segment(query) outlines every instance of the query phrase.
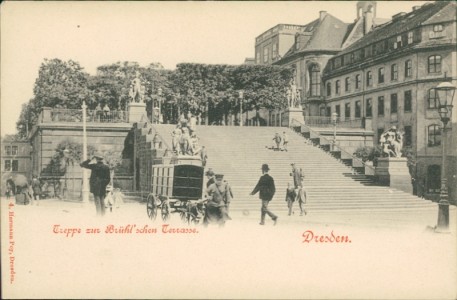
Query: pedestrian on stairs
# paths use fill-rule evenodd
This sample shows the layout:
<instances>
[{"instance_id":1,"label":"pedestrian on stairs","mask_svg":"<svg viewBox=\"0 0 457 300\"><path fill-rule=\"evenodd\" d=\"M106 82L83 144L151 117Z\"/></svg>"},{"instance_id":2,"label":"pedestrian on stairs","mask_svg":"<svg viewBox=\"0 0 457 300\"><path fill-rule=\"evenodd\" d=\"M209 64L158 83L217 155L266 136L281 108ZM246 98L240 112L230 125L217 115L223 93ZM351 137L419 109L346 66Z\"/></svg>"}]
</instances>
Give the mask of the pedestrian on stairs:
<instances>
[{"instance_id":1,"label":"pedestrian on stairs","mask_svg":"<svg viewBox=\"0 0 457 300\"><path fill-rule=\"evenodd\" d=\"M303 185L303 183L302 182L297 190L296 188L296 200L298 201L300 210L300 216L303 216L303 212L306 216L307 213L305 207L305 205L307 201L307 193L305 188Z\"/></svg>"},{"instance_id":2,"label":"pedestrian on stairs","mask_svg":"<svg viewBox=\"0 0 457 300\"><path fill-rule=\"evenodd\" d=\"M295 164L296 163L291 163L292 169L292 173L291 171L290 176L293 176L294 186L295 189L297 189L301 186L304 176L302 173L302 170L297 168Z\"/></svg>"},{"instance_id":3,"label":"pedestrian on stairs","mask_svg":"<svg viewBox=\"0 0 457 300\"><path fill-rule=\"evenodd\" d=\"M288 216L291 216L293 207L293 204L297 197L296 190L293 186L291 188L290 183L288 183L288 186L286 190L286 197L285 201L287 202L288 210Z\"/></svg>"},{"instance_id":4,"label":"pedestrian on stairs","mask_svg":"<svg viewBox=\"0 0 457 300\"><path fill-rule=\"evenodd\" d=\"M275 193L275 188L274 179L268 174L269 170L268 164L263 164L261 169L263 174L260 178L256 186L250 195L253 195L259 192L259 197L262 201L261 212L261 218L260 225L265 225L265 215L268 214L276 225L278 217L268 209L268 204L272 199Z\"/></svg>"},{"instance_id":5,"label":"pedestrian on stairs","mask_svg":"<svg viewBox=\"0 0 457 300\"><path fill-rule=\"evenodd\" d=\"M288 137L285 131L284 130L282 139L283 143L283 150L287 152Z\"/></svg>"},{"instance_id":6,"label":"pedestrian on stairs","mask_svg":"<svg viewBox=\"0 0 457 300\"><path fill-rule=\"evenodd\" d=\"M275 133L275 135L273 139L276 144L276 149L274 150L279 151L280 149L281 139L281 135L280 137L279 133Z\"/></svg>"}]
</instances>

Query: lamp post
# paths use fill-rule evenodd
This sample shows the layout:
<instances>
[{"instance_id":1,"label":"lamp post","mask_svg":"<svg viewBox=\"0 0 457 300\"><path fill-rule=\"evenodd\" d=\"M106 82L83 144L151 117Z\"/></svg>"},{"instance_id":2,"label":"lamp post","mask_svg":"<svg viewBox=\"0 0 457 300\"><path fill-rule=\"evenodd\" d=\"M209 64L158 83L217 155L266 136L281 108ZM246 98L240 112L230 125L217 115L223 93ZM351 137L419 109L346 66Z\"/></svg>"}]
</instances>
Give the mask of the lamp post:
<instances>
[{"instance_id":1,"label":"lamp post","mask_svg":"<svg viewBox=\"0 0 457 300\"><path fill-rule=\"evenodd\" d=\"M446 128L447 124L452 117L453 101L456 88L451 82L442 82L435 89L437 93L438 103L438 112L443 123L442 138L442 151L441 174L441 185L439 206L438 219L436 228L436 231L447 231L449 226L449 206L447 188L446 163L446 150L447 136L446 132L452 128Z\"/></svg>"},{"instance_id":2,"label":"lamp post","mask_svg":"<svg viewBox=\"0 0 457 300\"><path fill-rule=\"evenodd\" d=\"M86 126L87 116L86 112L87 106L84 100L83 99L82 105L82 109L83 129L83 155L82 159L83 161L87 160L87 137ZM89 201L88 177L88 170L84 168L82 168L82 202L84 203L88 203Z\"/></svg>"},{"instance_id":3,"label":"lamp post","mask_svg":"<svg viewBox=\"0 0 457 300\"><path fill-rule=\"evenodd\" d=\"M161 110L161 104L162 100L161 102L162 92L162 88L159 87L158 90L158 98L159 106L158 117L157 124L160 124Z\"/></svg>"},{"instance_id":4,"label":"lamp post","mask_svg":"<svg viewBox=\"0 0 457 300\"><path fill-rule=\"evenodd\" d=\"M239 126L241 127L243 126L242 115L242 110L243 98L244 92L245 91L241 90L239 92L240 109L240 120L239 120L240 122Z\"/></svg>"},{"instance_id":5,"label":"lamp post","mask_svg":"<svg viewBox=\"0 0 457 300\"><path fill-rule=\"evenodd\" d=\"M334 129L333 133L332 150L333 151L335 150L336 140L336 131L337 119L338 115L335 111L332 115L331 119Z\"/></svg>"},{"instance_id":6,"label":"lamp post","mask_svg":"<svg viewBox=\"0 0 457 300\"><path fill-rule=\"evenodd\" d=\"M65 160L65 175L64 189L64 199L68 199L68 187L67 183L68 175L68 169L70 153L70 149L69 151L66 147L63 151L63 153Z\"/></svg>"}]
</instances>

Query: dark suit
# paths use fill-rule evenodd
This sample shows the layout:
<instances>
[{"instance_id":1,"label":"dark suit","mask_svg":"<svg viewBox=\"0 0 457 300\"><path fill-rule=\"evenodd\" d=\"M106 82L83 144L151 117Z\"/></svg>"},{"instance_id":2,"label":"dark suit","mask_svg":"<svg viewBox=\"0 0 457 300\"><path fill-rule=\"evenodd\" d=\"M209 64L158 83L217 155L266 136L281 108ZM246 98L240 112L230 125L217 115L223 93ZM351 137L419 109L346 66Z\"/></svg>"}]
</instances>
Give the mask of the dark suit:
<instances>
[{"instance_id":1,"label":"dark suit","mask_svg":"<svg viewBox=\"0 0 457 300\"><path fill-rule=\"evenodd\" d=\"M250 194L253 195L259 192L259 197L262 201L261 214L261 224L264 224L265 216L267 213L274 221L278 217L272 213L268 208L269 200L270 202L275 193L275 186L273 178L267 174L263 174L260 178L255 188Z\"/></svg>"},{"instance_id":2,"label":"dark suit","mask_svg":"<svg viewBox=\"0 0 457 300\"><path fill-rule=\"evenodd\" d=\"M81 163L80 166L87 169L91 169L90 182L90 192L93 193L95 202L97 215L105 215L105 207L104 200L106 193L106 187L110 181L110 172L109 167L105 164L99 160L96 164L89 164L90 159Z\"/></svg>"}]
</instances>

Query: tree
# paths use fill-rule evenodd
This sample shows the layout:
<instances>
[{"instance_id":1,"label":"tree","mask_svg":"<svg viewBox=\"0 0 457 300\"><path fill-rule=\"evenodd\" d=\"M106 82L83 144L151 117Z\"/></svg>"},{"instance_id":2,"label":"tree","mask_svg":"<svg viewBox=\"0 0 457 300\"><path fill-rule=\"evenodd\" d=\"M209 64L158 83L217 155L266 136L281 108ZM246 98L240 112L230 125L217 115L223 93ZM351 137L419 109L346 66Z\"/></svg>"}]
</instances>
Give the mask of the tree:
<instances>
[{"instance_id":1,"label":"tree","mask_svg":"<svg viewBox=\"0 0 457 300\"><path fill-rule=\"evenodd\" d=\"M87 85L89 74L83 71L83 68L76 62L72 60L65 62L57 58L52 60L45 59L40 67L38 77L35 83L34 90L33 107L36 108L61 106L70 109L79 109L83 99L88 99L90 95Z\"/></svg>"}]
</instances>

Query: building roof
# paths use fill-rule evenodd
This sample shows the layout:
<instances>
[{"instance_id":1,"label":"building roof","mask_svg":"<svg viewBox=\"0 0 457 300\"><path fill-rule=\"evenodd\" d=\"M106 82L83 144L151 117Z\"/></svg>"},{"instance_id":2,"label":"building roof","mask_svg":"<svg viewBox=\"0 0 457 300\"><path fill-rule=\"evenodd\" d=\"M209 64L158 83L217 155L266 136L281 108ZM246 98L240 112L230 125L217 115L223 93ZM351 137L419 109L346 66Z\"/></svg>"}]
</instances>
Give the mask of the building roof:
<instances>
[{"instance_id":1,"label":"building roof","mask_svg":"<svg viewBox=\"0 0 457 300\"><path fill-rule=\"evenodd\" d=\"M403 15L399 14L390 21L376 28L338 54L338 56L348 53L376 42L416 28L416 27L434 22L439 19L439 22L450 21L455 20L455 2L447 1L437 1L433 3L426 3L419 8Z\"/></svg>"},{"instance_id":2,"label":"building roof","mask_svg":"<svg viewBox=\"0 0 457 300\"><path fill-rule=\"evenodd\" d=\"M10 135L6 135L2 138L2 142L5 143L13 143L17 142L24 143L28 142L27 139L16 134L12 134Z\"/></svg>"},{"instance_id":3,"label":"building roof","mask_svg":"<svg viewBox=\"0 0 457 300\"><path fill-rule=\"evenodd\" d=\"M343 43L348 34L348 29L350 28L350 24L345 23L332 15L327 13L326 12L322 19L319 18L305 25L303 29L296 35L300 45L298 50L295 45L283 56L285 58L296 53L308 50L333 50L337 51L341 49Z\"/></svg>"}]
</instances>

